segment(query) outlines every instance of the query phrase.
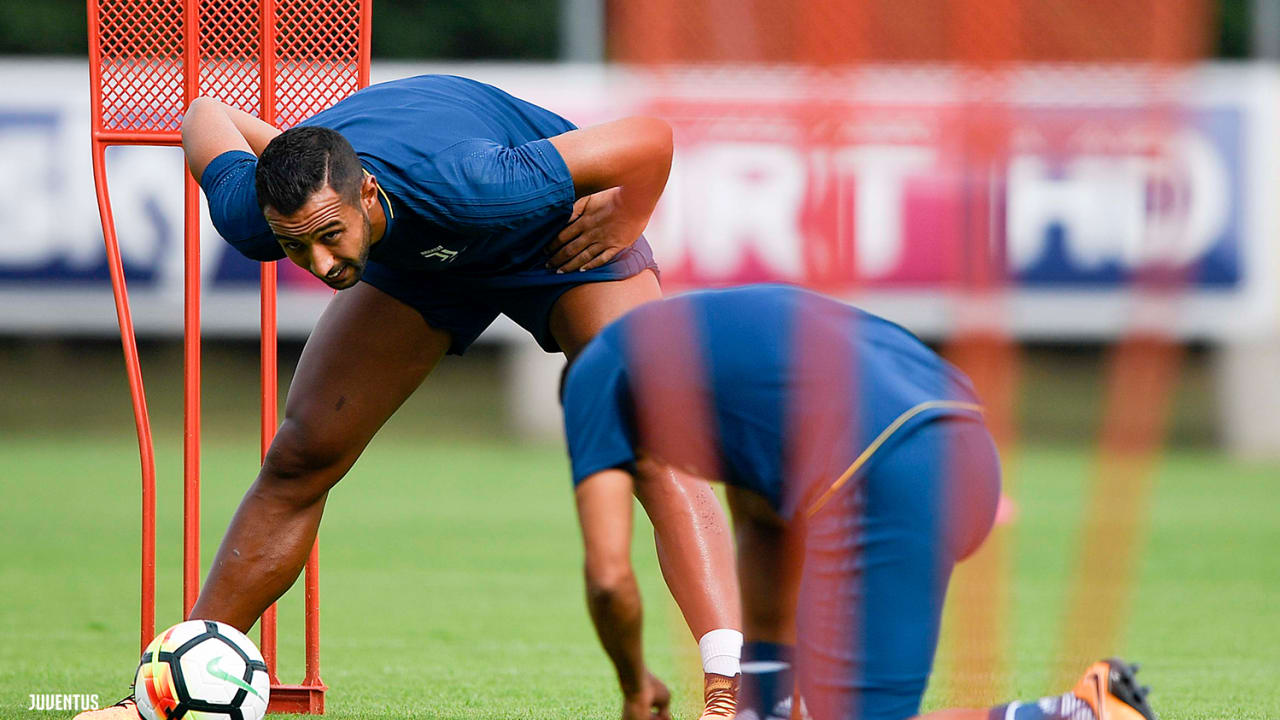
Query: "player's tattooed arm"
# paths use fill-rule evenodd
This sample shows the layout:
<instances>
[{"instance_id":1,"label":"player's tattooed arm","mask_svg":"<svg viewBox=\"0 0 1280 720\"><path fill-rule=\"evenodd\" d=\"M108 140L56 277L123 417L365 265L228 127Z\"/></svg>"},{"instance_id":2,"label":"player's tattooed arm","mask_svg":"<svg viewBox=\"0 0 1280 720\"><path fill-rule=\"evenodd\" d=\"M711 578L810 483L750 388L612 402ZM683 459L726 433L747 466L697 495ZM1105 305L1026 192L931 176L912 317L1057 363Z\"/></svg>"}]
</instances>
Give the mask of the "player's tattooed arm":
<instances>
[{"instance_id":1,"label":"player's tattooed arm","mask_svg":"<svg viewBox=\"0 0 1280 720\"><path fill-rule=\"evenodd\" d=\"M585 549L584 571L587 588L588 608L602 645L615 666L624 698L622 717L626 720L656 717L668 718L669 693L664 685L645 669L641 636L642 620L642 603L630 559L633 495L631 474L614 469L593 474L578 485L575 493Z\"/></svg>"},{"instance_id":2,"label":"player's tattooed arm","mask_svg":"<svg viewBox=\"0 0 1280 720\"><path fill-rule=\"evenodd\" d=\"M670 170L672 154L672 129L666 122L657 118L636 116L573 131L551 138L570 171L578 198L568 225L546 249L551 256L547 265L561 272L591 269L603 265L636 241L643 231L665 186Z\"/></svg>"},{"instance_id":3,"label":"player's tattooed arm","mask_svg":"<svg viewBox=\"0 0 1280 720\"><path fill-rule=\"evenodd\" d=\"M184 115L181 129L184 152L193 177L199 181L209 163L221 153L239 149L258 156L280 130L247 113L210 98L202 97L193 101Z\"/></svg>"}]
</instances>

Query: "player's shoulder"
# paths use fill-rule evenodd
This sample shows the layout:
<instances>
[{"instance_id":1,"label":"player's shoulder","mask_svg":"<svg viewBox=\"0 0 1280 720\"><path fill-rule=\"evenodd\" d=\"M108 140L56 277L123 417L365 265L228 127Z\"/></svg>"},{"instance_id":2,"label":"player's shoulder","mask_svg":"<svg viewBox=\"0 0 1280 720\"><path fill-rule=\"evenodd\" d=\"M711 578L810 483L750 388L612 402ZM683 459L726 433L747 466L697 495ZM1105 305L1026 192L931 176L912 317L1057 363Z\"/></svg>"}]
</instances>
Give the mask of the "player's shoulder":
<instances>
[{"instance_id":1,"label":"player's shoulder","mask_svg":"<svg viewBox=\"0 0 1280 720\"><path fill-rule=\"evenodd\" d=\"M231 149L220 153L210 160L201 176L201 184L224 182L229 178L240 180L245 170L256 170L257 157L245 150L237 149Z\"/></svg>"},{"instance_id":2,"label":"player's shoulder","mask_svg":"<svg viewBox=\"0 0 1280 720\"><path fill-rule=\"evenodd\" d=\"M258 161L251 153L239 150L231 150L218 155L206 167L200 179L200 183L205 192L211 222L222 237L245 256L253 260L268 261L284 258L283 252L262 215L258 202L254 178Z\"/></svg>"}]
</instances>

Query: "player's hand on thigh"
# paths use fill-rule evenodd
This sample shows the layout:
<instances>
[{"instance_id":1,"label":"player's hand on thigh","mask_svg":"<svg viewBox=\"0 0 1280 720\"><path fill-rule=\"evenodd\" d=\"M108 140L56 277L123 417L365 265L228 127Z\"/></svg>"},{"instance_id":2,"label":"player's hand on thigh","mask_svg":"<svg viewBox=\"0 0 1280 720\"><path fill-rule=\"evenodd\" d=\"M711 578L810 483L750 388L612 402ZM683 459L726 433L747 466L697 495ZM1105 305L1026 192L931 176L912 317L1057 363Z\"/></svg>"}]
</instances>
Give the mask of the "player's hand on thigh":
<instances>
[{"instance_id":1,"label":"player's hand on thigh","mask_svg":"<svg viewBox=\"0 0 1280 720\"><path fill-rule=\"evenodd\" d=\"M667 687L653 674L649 672L644 687L638 692L624 698L622 720L670 720L669 706L670 702L670 693Z\"/></svg>"},{"instance_id":2,"label":"player's hand on thigh","mask_svg":"<svg viewBox=\"0 0 1280 720\"><path fill-rule=\"evenodd\" d=\"M594 269L607 263L637 240L648 222L648 216L640 216L626 208L619 198L622 189L616 187L579 198L575 204L569 223L544 250L550 257L546 266L560 273Z\"/></svg>"}]
</instances>

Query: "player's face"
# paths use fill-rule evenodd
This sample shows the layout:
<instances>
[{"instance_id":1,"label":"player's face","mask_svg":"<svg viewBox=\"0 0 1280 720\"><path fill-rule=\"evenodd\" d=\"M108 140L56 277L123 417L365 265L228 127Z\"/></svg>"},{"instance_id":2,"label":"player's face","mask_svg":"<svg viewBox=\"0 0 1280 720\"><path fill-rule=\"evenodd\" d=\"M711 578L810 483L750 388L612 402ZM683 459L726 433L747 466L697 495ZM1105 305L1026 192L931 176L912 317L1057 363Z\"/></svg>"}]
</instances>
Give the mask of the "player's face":
<instances>
[{"instance_id":1,"label":"player's face","mask_svg":"<svg viewBox=\"0 0 1280 720\"><path fill-rule=\"evenodd\" d=\"M300 209L289 215L279 214L269 207L264 209L264 216L288 258L333 288L339 290L354 286L363 274L372 242L372 231L363 191L360 202L353 204L347 202L331 188L326 186L312 195Z\"/></svg>"}]
</instances>

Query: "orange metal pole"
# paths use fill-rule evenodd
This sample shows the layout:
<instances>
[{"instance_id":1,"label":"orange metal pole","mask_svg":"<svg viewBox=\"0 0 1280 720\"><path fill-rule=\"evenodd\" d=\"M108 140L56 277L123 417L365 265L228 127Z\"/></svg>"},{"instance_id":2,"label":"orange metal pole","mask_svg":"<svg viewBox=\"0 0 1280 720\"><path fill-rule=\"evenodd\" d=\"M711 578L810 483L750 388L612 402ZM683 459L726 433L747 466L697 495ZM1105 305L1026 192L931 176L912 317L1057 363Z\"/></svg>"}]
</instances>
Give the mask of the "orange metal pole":
<instances>
[{"instance_id":1,"label":"orange metal pole","mask_svg":"<svg viewBox=\"0 0 1280 720\"><path fill-rule=\"evenodd\" d=\"M167 132L148 132L144 134L140 132L95 130L92 134L93 139L106 145L117 146L125 146L130 145L154 147L159 146L181 146L181 136L179 131Z\"/></svg>"},{"instance_id":2,"label":"orange metal pole","mask_svg":"<svg viewBox=\"0 0 1280 720\"><path fill-rule=\"evenodd\" d=\"M91 145L95 189L124 357L139 448L141 476L140 649L144 649L155 635L155 471L154 448L149 417L118 239L110 202L105 163L106 140L102 137L101 44L98 31L100 8L98 0L86 0L91 90L91 111L93 134Z\"/></svg>"},{"instance_id":3,"label":"orange metal pole","mask_svg":"<svg viewBox=\"0 0 1280 720\"><path fill-rule=\"evenodd\" d=\"M366 87L370 84L371 36L372 0L365 0L361 5L361 20L358 40L359 46L359 52L357 71L359 89Z\"/></svg>"},{"instance_id":4,"label":"orange metal pole","mask_svg":"<svg viewBox=\"0 0 1280 720\"><path fill-rule=\"evenodd\" d=\"M183 618L188 616L198 596L200 584L200 433L201 397L201 340L200 221L199 190L194 178L184 170L184 228L185 250L184 315L184 515Z\"/></svg>"},{"instance_id":5,"label":"orange metal pole","mask_svg":"<svg viewBox=\"0 0 1280 720\"><path fill-rule=\"evenodd\" d=\"M1082 665L1113 652L1120 640L1135 583L1134 573L1140 558L1140 545L1150 507L1152 478L1162 452L1171 413L1170 409L1185 351L1170 335L1154 329L1138 329L1120 341L1112 351L1107 372L1107 390L1096 465L1091 477L1070 586L1066 592L1067 603L1054 678L1059 686L1070 681ZM1146 299L1154 304L1173 302L1172 297Z\"/></svg>"},{"instance_id":6,"label":"orange metal pole","mask_svg":"<svg viewBox=\"0 0 1280 720\"><path fill-rule=\"evenodd\" d=\"M200 410L201 376L200 224L199 189L194 179L184 166L184 355L183 509L184 547L182 617L187 618L199 594L200 578ZM199 94L199 46L198 3L189 2L184 9L184 103L188 106Z\"/></svg>"},{"instance_id":7,"label":"orange metal pole","mask_svg":"<svg viewBox=\"0 0 1280 720\"><path fill-rule=\"evenodd\" d=\"M319 655L320 628L319 621L318 537L311 551L306 568L304 603L306 608L305 615L305 673L303 685L323 688L324 684L320 678Z\"/></svg>"},{"instance_id":8,"label":"orange metal pole","mask_svg":"<svg viewBox=\"0 0 1280 720\"><path fill-rule=\"evenodd\" d=\"M129 306L123 266L107 187L105 165L105 146L95 140L92 149L92 164L111 282L121 336L139 448L142 479L141 530L141 610L140 649L145 649L155 634L155 529L156 501L154 448L134 329Z\"/></svg>"},{"instance_id":9,"label":"orange metal pole","mask_svg":"<svg viewBox=\"0 0 1280 720\"><path fill-rule=\"evenodd\" d=\"M1113 651L1121 640L1135 586L1142 539L1151 503L1153 477L1162 454L1171 417L1171 406L1186 350L1174 333L1178 302L1191 278L1189 269L1169 270L1156 261L1138 268L1130 289L1136 300L1129 331L1116 342L1108 359L1106 396L1096 459L1070 587L1065 591L1068 603L1058 645L1056 679L1067 683L1083 664ZM1128 4L1132 16L1145 18L1145 51L1138 50L1138 60L1145 62L1149 97L1144 98L1144 129L1157 137L1150 150L1158 155L1177 129L1179 109L1172 74L1206 53L1209 5L1199 0L1177 3L1136 0ZM1149 246L1157 233L1149 224L1143 241ZM1186 233L1185 224L1175 232Z\"/></svg>"},{"instance_id":10,"label":"orange metal pole","mask_svg":"<svg viewBox=\"0 0 1280 720\"><path fill-rule=\"evenodd\" d=\"M986 408L986 420L1006 463L1016 454L1016 403L1021 362L1019 345L1008 334L1006 232L1001 203L1004 192L1000 173L1008 155L1011 129L1002 94L1011 67L1022 57L1020 0L954 0L949 4L956 21L951 25L946 52L966 71L960 85L962 97L951 131L962 180L962 203L957 221L962 232L953 250L953 280L961 294L957 299L957 333L946 342L946 355L971 377ZM979 707L1007 683L1006 645L1008 628L1010 535L1004 528L995 527L980 549L954 572L950 592L952 654L950 703L962 707ZM1012 494L1016 473L1005 472L1002 502Z\"/></svg>"},{"instance_id":11,"label":"orange metal pole","mask_svg":"<svg viewBox=\"0 0 1280 720\"><path fill-rule=\"evenodd\" d=\"M274 263L264 263L260 269L260 377L261 391L260 416L260 455L264 462L278 423L277 418L277 350L276 267ZM276 63L275 0L260 0L259 12L260 58L260 118L270 124L275 124L275 69ZM260 621L260 649L266 662L271 683L278 686L277 661L277 606L273 603L263 614Z\"/></svg>"},{"instance_id":12,"label":"orange metal pole","mask_svg":"<svg viewBox=\"0 0 1280 720\"><path fill-rule=\"evenodd\" d=\"M276 295L276 267L274 263L264 263L260 269L261 286L260 293L261 315L260 379L262 392L260 409L261 423L260 452L263 462L274 436L277 420ZM260 649L266 662L271 684L280 684L277 672L277 607L274 602L263 614L260 620Z\"/></svg>"}]
</instances>

